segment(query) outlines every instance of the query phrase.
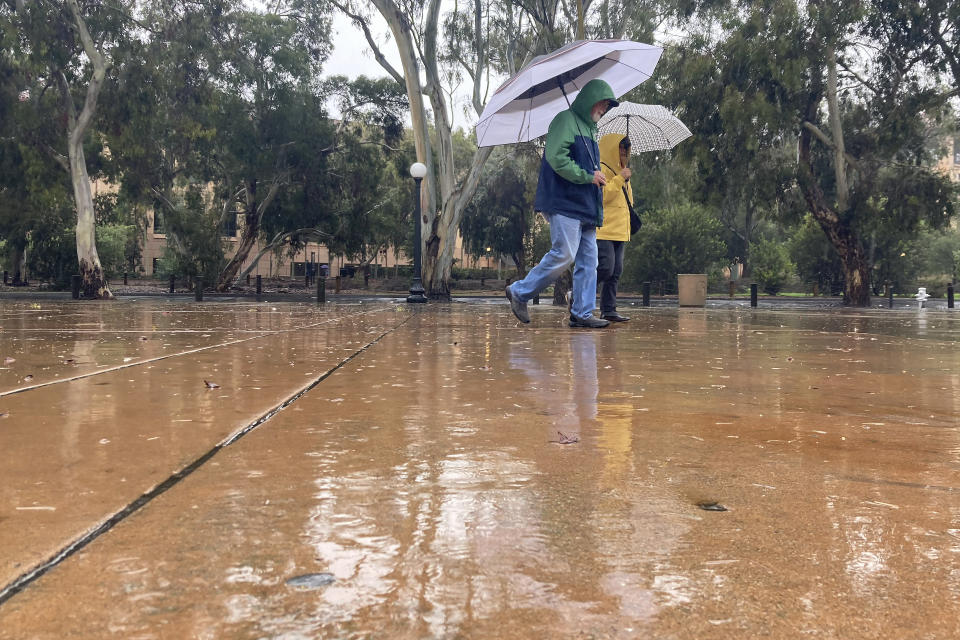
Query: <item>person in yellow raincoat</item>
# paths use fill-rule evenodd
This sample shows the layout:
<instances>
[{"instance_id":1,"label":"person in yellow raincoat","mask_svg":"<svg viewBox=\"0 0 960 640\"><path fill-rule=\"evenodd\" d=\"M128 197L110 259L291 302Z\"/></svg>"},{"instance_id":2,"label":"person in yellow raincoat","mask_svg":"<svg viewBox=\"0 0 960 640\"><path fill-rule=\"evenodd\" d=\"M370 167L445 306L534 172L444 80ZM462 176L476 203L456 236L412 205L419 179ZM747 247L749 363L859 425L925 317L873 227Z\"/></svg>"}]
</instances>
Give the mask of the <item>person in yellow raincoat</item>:
<instances>
[{"instance_id":1,"label":"person in yellow raincoat","mask_svg":"<svg viewBox=\"0 0 960 640\"><path fill-rule=\"evenodd\" d=\"M632 192L629 182L631 171L629 167L630 149L630 139L622 134L609 134L602 137L599 142L601 166L607 181L603 189L604 224L597 231L598 265L597 281L601 284L601 318L614 322L624 322L630 319L617 313L616 299L619 281L623 268L623 260L626 242L630 241L631 229L628 201L633 204Z\"/></svg>"}]
</instances>

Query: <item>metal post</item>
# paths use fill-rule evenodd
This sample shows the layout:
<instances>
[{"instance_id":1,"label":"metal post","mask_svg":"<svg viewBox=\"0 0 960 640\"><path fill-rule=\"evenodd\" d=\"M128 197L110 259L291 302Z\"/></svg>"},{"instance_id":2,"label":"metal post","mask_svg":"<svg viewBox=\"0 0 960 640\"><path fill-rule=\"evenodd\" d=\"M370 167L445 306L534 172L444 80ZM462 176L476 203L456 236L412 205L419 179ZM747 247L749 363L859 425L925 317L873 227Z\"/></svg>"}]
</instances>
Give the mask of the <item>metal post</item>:
<instances>
[{"instance_id":1,"label":"metal post","mask_svg":"<svg viewBox=\"0 0 960 640\"><path fill-rule=\"evenodd\" d=\"M258 274L256 277L256 294L258 297L261 296L262 292L262 276Z\"/></svg>"},{"instance_id":2,"label":"metal post","mask_svg":"<svg viewBox=\"0 0 960 640\"><path fill-rule=\"evenodd\" d=\"M321 278L317 277L317 303L325 303L326 299L326 287L325 278Z\"/></svg>"},{"instance_id":3,"label":"metal post","mask_svg":"<svg viewBox=\"0 0 960 640\"><path fill-rule=\"evenodd\" d=\"M335 278L335 293L338 294L341 292L341 288L342 278L339 274Z\"/></svg>"},{"instance_id":4,"label":"metal post","mask_svg":"<svg viewBox=\"0 0 960 640\"><path fill-rule=\"evenodd\" d=\"M642 283L642 306L646 307L650 307L650 300L651 284L648 280Z\"/></svg>"},{"instance_id":5,"label":"metal post","mask_svg":"<svg viewBox=\"0 0 960 640\"><path fill-rule=\"evenodd\" d=\"M407 298L407 303L426 303L427 301L421 278L421 246L422 242L421 237L421 187L422 177L419 178L415 177L415 229L413 246L414 252L413 278L410 290L410 294Z\"/></svg>"},{"instance_id":6,"label":"metal post","mask_svg":"<svg viewBox=\"0 0 960 640\"><path fill-rule=\"evenodd\" d=\"M72 275L71 277L72 299L79 299L82 281L82 275Z\"/></svg>"},{"instance_id":7,"label":"metal post","mask_svg":"<svg viewBox=\"0 0 960 640\"><path fill-rule=\"evenodd\" d=\"M175 276L176 275L172 274L169 277L169 294L173 294L175 290Z\"/></svg>"},{"instance_id":8,"label":"metal post","mask_svg":"<svg viewBox=\"0 0 960 640\"><path fill-rule=\"evenodd\" d=\"M950 309L954 308L954 283L950 282L947 287L947 305Z\"/></svg>"},{"instance_id":9,"label":"metal post","mask_svg":"<svg viewBox=\"0 0 960 640\"><path fill-rule=\"evenodd\" d=\"M123 283L125 286L128 285L128 276L127 272L124 272L123 277Z\"/></svg>"},{"instance_id":10,"label":"metal post","mask_svg":"<svg viewBox=\"0 0 960 640\"><path fill-rule=\"evenodd\" d=\"M758 287L757 283L751 283L750 288L750 303L751 307L758 307Z\"/></svg>"},{"instance_id":11,"label":"metal post","mask_svg":"<svg viewBox=\"0 0 960 640\"><path fill-rule=\"evenodd\" d=\"M893 290L892 283L887 282L888 308L894 308Z\"/></svg>"},{"instance_id":12,"label":"metal post","mask_svg":"<svg viewBox=\"0 0 960 640\"><path fill-rule=\"evenodd\" d=\"M203 301L203 284L204 286L203 280L199 278L195 280L195 301Z\"/></svg>"},{"instance_id":13,"label":"metal post","mask_svg":"<svg viewBox=\"0 0 960 640\"><path fill-rule=\"evenodd\" d=\"M310 275L306 268L306 264L305 266L305 287L309 287L311 283L310 280Z\"/></svg>"},{"instance_id":14,"label":"metal post","mask_svg":"<svg viewBox=\"0 0 960 640\"><path fill-rule=\"evenodd\" d=\"M246 275L246 285L249 286L250 284L250 275L248 272Z\"/></svg>"},{"instance_id":15,"label":"metal post","mask_svg":"<svg viewBox=\"0 0 960 640\"><path fill-rule=\"evenodd\" d=\"M7 270L4 270L3 275L3 283L4 285L8 285L9 274Z\"/></svg>"},{"instance_id":16,"label":"metal post","mask_svg":"<svg viewBox=\"0 0 960 640\"><path fill-rule=\"evenodd\" d=\"M736 298L735 297L735 282L731 280L730 282L729 280L729 297L732 299Z\"/></svg>"},{"instance_id":17,"label":"metal post","mask_svg":"<svg viewBox=\"0 0 960 640\"><path fill-rule=\"evenodd\" d=\"M540 303L540 297L541 296L537 295L533 298L532 304L535 305L539 305Z\"/></svg>"}]
</instances>

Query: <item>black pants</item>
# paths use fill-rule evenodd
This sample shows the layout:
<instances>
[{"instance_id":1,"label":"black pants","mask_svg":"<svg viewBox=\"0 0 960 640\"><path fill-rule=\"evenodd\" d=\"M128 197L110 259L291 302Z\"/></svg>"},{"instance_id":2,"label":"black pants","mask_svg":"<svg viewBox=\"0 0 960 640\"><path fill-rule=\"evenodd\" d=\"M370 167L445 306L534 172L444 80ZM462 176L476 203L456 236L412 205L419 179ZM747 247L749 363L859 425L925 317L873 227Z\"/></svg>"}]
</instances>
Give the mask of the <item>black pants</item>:
<instances>
[{"instance_id":1,"label":"black pants","mask_svg":"<svg viewBox=\"0 0 960 640\"><path fill-rule=\"evenodd\" d=\"M601 315L616 312L616 300L619 281L623 268L623 259L626 241L597 240L598 258L598 268L597 281L602 285L600 307Z\"/></svg>"}]
</instances>

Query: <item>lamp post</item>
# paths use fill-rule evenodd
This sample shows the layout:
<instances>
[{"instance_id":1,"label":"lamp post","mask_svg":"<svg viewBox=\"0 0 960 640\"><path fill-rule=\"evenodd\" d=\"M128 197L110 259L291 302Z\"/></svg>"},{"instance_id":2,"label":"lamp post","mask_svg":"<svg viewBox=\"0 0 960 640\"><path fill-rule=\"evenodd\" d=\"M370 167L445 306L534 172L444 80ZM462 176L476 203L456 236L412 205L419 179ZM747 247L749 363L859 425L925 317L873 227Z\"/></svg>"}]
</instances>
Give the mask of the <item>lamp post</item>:
<instances>
[{"instance_id":1,"label":"lamp post","mask_svg":"<svg viewBox=\"0 0 960 640\"><path fill-rule=\"evenodd\" d=\"M427 172L427 168L423 163L417 162L410 166L410 175L415 179L415 231L413 247L414 252L413 257L413 275L410 290L410 294L407 298L407 303L426 303L427 301L421 279L421 183Z\"/></svg>"}]
</instances>

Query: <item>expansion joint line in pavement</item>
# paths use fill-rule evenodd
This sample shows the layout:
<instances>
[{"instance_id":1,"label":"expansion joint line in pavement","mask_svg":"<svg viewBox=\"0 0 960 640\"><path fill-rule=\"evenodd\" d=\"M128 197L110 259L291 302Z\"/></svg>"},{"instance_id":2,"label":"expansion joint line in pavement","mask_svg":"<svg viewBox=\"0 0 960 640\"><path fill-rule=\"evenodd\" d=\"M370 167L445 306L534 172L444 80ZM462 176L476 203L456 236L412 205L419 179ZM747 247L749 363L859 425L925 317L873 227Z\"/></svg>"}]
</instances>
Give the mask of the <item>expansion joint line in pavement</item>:
<instances>
[{"instance_id":1,"label":"expansion joint line in pavement","mask_svg":"<svg viewBox=\"0 0 960 640\"><path fill-rule=\"evenodd\" d=\"M0 590L0 606L63 561L82 549L125 519L183 480L201 467L223 449L232 444L269 420L278 413L294 403L325 380L335 372L378 343L384 338L409 322L412 314L401 322L385 331L369 342L352 353L295 393L251 423L230 435L203 454L115 513L93 529L65 546L44 562L22 574Z\"/></svg>"},{"instance_id":2,"label":"expansion joint line in pavement","mask_svg":"<svg viewBox=\"0 0 960 640\"><path fill-rule=\"evenodd\" d=\"M212 349L229 346L280 334L303 330L338 321L346 317L351 317L375 312L376 309L355 314L326 319L318 322L277 331L264 332L254 336L178 352L114 366L87 373L39 383L6 391L0 392L0 398L7 396L61 383L70 382L107 373L173 358L196 353Z\"/></svg>"}]
</instances>

